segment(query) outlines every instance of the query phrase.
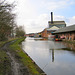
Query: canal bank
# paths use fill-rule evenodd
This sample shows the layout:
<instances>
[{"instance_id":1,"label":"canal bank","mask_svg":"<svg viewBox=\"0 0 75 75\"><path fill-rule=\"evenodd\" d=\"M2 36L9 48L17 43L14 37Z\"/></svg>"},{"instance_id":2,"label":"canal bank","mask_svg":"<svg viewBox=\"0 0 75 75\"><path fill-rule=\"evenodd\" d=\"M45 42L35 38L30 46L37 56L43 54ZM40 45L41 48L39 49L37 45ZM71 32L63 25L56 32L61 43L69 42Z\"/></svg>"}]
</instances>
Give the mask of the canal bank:
<instances>
[{"instance_id":1,"label":"canal bank","mask_svg":"<svg viewBox=\"0 0 75 75\"><path fill-rule=\"evenodd\" d=\"M10 64L11 61L8 55L7 54L6 49L4 49L6 44L9 42L13 40L12 38L11 40L7 41L0 41L0 75L11 75L11 62Z\"/></svg>"},{"instance_id":2,"label":"canal bank","mask_svg":"<svg viewBox=\"0 0 75 75\"><path fill-rule=\"evenodd\" d=\"M1 50L2 48L2 52L0 49L0 53L1 54L3 55L0 55L1 57L0 58L0 63L1 63L5 62L0 71L1 71L0 74L1 75L5 75L5 74L10 75L44 75L42 70L35 64L33 60L31 60L29 56L26 56L28 55L24 53L20 46L20 43L25 39L23 38L19 39L18 39L14 41L7 43L1 48L0 48ZM7 58L9 63L5 63L7 62L6 60ZM4 74L4 70L6 73ZM6 66L7 67L4 66L5 64Z\"/></svg>"},{"instance_id":3,"label":"canal bank","mask_svg":"<svg viewBox=\"0 0 75 75\"><path fill-rule=\"evenodd\" d=\"M25 51L24 53L20 46L20 43L25 39L19 39L19 40L9 46L16 52L14 53L18 53L17 54L18 59L23 63L24 67L25 65L28 69L30 74L33 75L45 75L43 71L37 66L33 60L31 60L31 59L26 53L25 55Z\"/></svg>"}]
</instances>

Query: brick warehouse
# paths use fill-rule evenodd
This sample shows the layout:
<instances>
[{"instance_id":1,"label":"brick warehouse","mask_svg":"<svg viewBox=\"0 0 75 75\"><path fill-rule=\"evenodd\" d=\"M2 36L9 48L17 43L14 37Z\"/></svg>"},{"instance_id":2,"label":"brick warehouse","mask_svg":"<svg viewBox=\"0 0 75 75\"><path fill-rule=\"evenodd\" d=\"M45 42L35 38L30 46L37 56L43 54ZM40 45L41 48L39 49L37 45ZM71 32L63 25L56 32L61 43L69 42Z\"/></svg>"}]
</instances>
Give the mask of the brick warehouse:
<instances>
[{"instance_id":1,"label":"brick warehouse","mask_svg":"<svg viewBox=\"0 0 75 75\"><path fill-rule=\"evenodd\" d=\"M57 35L61 38L67 40L75 40L75 25L71 25L73 26L67 26L69 27L62 28L58 30L53 33L55 35Z\"/></svg>"}]
</instances>

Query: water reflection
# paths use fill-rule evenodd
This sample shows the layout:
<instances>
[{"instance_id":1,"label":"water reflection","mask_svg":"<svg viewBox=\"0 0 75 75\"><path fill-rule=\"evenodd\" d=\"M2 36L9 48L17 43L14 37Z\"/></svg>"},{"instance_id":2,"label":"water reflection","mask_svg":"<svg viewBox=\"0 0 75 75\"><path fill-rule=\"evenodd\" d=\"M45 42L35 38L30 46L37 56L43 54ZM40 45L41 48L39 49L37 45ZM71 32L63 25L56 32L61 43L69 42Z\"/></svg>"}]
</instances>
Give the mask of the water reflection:
<instances>
[{"instance_id":1,"label":"water reflection","mask_svg":"<svg viewBox=\"0 0 75 75\"><path fill-rule=\"evenodd\" d=\"M50 49L51 53L50 51L51 55L52 62L54 62L54 49Z\"/></svg>"},{"instance_id":2,"label":"water reflection","mask_svg":"<svg viewBox=\"0 0 75 75\"><path fill-rule=\"evenodd\" d=\"M52 49L52 62L54 62L54 49Z\"/></svg>"},{"instance_id":3,"label":"water reflection","mask_svg":"<svg viewBox=\"0 0 75 75\"><path fill-rule=\"evenodd\" d=\"M71 44L63 42L64 45L71 50L74 50L75 52L75 44Z\"/></svg>"},{"instance_id":4,"label":"water reflection","mask_svg":"<svg viewBox=\"0 0 75 75\"><path fill-rule=\"evenodd\" d=\"M75 75L75 70L74 72L75 68L75 56L74 53L73 55L74 51L71 51L67 50L67 49L66 45L61 42L57 42L45 40L40 40L38 39L34 40L34 38L25 38L27 39L23 42L22 47L23 45L23 50L31 57L42 70L45 71L46 74L49 75ZM64 49L66 50L63 50Z\"/></svg>"}]
</instances>

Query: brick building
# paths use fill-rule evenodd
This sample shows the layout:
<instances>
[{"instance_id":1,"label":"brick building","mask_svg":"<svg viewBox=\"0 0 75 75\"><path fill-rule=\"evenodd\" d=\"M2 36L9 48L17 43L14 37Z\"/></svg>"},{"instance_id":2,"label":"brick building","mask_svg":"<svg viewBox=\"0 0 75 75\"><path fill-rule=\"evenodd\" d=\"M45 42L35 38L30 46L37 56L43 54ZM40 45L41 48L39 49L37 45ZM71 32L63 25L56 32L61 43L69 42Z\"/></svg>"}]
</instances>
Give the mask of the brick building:
<instances>
[{"instance_id":1,"label":"brick building","mask_svg":"<svg viewBox=\"0 0 75 75\"><path fill-rule=\"evenodd\" d=\"M54 32L53 34L58 35L60 38L68 40L75 40L75 25L73 25L63 28L60 29Z\"/></svg>"},{"instance_id":2,"label":"brick building","mask_svg":"<svg viewBox=\"0 0 75 75\"><path fill-rule=\"evenodd\" d=\"M44 37L48 38L50 34L51 36L52 34L52 33L59 29L58 27L54 26L53 27L44 29L41 34L42 37Z\"/></svg>"}]
</instances>

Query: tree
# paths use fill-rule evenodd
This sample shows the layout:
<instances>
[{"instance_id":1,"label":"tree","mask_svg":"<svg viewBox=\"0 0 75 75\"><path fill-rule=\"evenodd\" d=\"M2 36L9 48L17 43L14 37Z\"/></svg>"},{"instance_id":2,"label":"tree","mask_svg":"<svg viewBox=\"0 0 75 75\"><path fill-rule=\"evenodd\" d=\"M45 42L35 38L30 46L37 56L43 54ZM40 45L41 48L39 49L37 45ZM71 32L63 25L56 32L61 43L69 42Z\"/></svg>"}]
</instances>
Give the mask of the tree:
<instances>
[{"instance_id":1,"label":"tree","mask_svg":"<svg viewBox=\"0 0 75 75\"><path fill-rule=\"evenodd\" d=\"M16 28L16 36L19 37L24 37L25 33L25 32L22 26L20 26Z\"/></svg>"},{"instance_id":2,"label":"tree","mask_svg":"<svg viewBox=\"0 0 75 75\"><path fill-rule=\"evenodd\" d=\"M15 25L15 20L14 22L15 18L15 14L12 13L12 9L14 8L14 4L10 4L6 3L6 1L5 0L1 0L0 3L0 41L5 39L6 38L11 35L11 31L12 31Z\"/></svg>"}]
</instances>

